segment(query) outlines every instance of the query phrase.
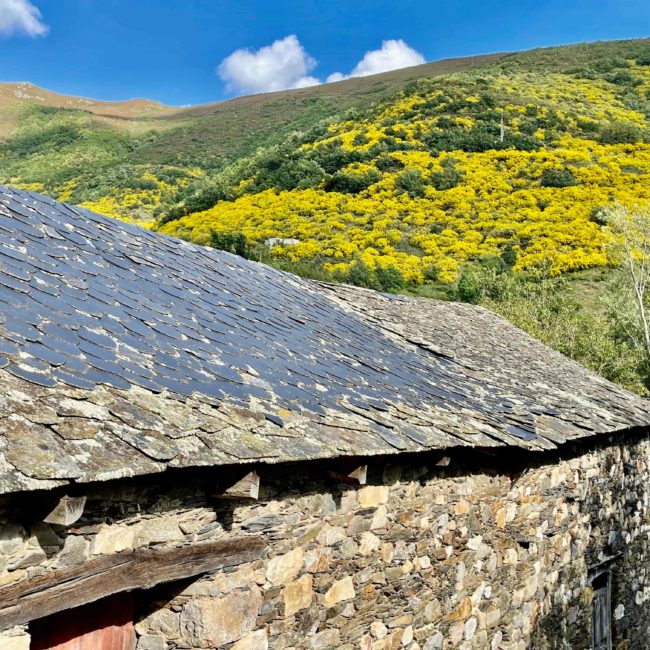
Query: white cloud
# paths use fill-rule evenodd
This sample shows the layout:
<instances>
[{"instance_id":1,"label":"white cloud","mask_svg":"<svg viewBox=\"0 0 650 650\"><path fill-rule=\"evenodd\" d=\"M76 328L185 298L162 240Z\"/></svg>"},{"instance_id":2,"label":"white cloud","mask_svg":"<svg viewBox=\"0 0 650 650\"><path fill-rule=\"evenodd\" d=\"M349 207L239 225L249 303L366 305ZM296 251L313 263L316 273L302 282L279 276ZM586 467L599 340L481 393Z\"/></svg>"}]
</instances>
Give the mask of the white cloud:
<instances>
[{"instance_id":1,"label":"white cloud","mask_svg":"<svg viewBox=\"0 0 650 650\"><path fill-rule=\"evenodd\" d=\"M397 69L413 66L425 63L424 57L418 52L401 39L383 41L381 48L366 52L363 58L357 64L348 76L338 72L328 75L327 82L338 81L352 77L366 76Z\"/></svg>"},{"instance_id":2,"label":"white cloud","mask_svg":"<svg viewBox=\"0 0 650 650\"><path fill-rule=\"evenodd\" d=\"M294 88L302 88L318 85L323 82L311 74L318 62L306 52L296 35L289 35L257 50L243 48L237 50L224 59L217 68L217 74L226 84L228 91L240 94L250 94ZM338 72L329 75L326 80L327 83L355 77L365 76L425 63L423 56L402 40L384 40L380 49L368 51L348 75Z\"/></svg>"},{"instance_id":3,"label":"white cloud","mask_svg":"<svg viewBox=\"0 0 650 650\"><path fill-rule=\"evenodd\" d=\"M277 40L271 45L263 47L256 51L248 49L238 49L222 61L217 70L218 75L227 85L228 90L245 94L275 91L290 88L299 88L319 84L320 80L307 74L315 67L317 62L305 50L295 35L289 35L283 39Z\"/></svg>"},{"instance_id":4,"label":"white cloud","mask_svg":"<svg viewBox=\"0 0 650 650\"><path fill-rule=\"evenodd\" d=\"M23 33L33 37L44 35L48 32L48 28L41 20L41 14L38 8L32 4L29 0L0 0L0 35L8 36L17 33Z\"/></svg>"}]
</instances>

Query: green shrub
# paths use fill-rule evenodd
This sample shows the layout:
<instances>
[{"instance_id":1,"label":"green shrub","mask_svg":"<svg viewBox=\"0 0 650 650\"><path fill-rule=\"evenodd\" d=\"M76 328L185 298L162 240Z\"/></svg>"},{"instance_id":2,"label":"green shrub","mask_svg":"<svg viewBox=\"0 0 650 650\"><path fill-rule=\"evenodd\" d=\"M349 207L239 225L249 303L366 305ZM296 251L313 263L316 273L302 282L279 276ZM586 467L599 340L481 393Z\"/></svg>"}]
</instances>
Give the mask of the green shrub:
<instances>
[{"instance_id":1,"label":"green shrub","mask_svg":"<svg viewBox=\"0 0 650 650\"><path fill-rule=\"evenodd\" d=\"M310 159L314 161L328 174L333 174L352 163L357 162L362 162L369 159L369 155L356 150L349 151L342 149L339 142L333 142L318 147L311 151L309 155Z\"/></svg>"},{"instance_id":2,"label":"green shrub","mask_svg":"<svg viewBox=\"0 0 650 650\"><path fill-rule=\"evenodd\" d=\"M212 231L209 245L213 248L229 252L243 257L250 258L251 250L246 237L242 232L224 232L226 233Z\"/></svg>"},{"instance_id":3,"label":"green shrub","mask_svg":"<svg viewBox=\"0 0 650 650\"><path fill-rule=\"evenodd\" d=\"M380 171L385 172L392 172L397 171L404 168L404 163L393 156L386 153L382 153L374 160L374 164Z\"/></svg>"},{"instance_id":4,"label":"green shrub","mask_svg":"<svg viewBox=\"0 0 650 650\"><path fill-rule=\"evenodd\" d=\"M619 70L605 76L605 79L609 82L618 85L626 86L630 86L634 87L639 85L643 82L641 80L634 77L629 71L625 70Z\"/></svg>"},{"instance_id":5,"label":"green shrub","mask_svg":"<svg viewBox=\"0 0 650 650\"><path fill-rule=\"evenodd\" d=\"M463 181L464 177L463 173L454 167L454 161L448 158L442 162L443 170L431 173L428 179L428 183L438 191L442 191L450 189L457 186Z\"/></svg>"},{"instance_id":6,"label":"green shrub","mask_svg":"<svg viewBox=\"0 0 650 650\"><path fill-rule=\"evenodd\" d=\"M633 144L643 140L643 132L637 125L625 122L611 122L601 127L599 134L599 141L604 144Z\"/></svg>"},{"instance_id":7,"label":"green shrub","mask_svg":"<svg viewBox=\"0 0 650 650\"><path fill-rule=\"evenodd\" d=\"M556 188L564 188L578 184L571 171L567 169L545 169L540 178L540 183L543 187Z\"/></svg>"},{"instance_id":8,"label":"green shrub","mask_svg":"<svg viewBox=\"0 0 650 650\"><path fill-rule=\"evenodd\" d=\"M413 168L407 167L403 172L399 174L395 180L395 186L398 191L407 193L412 198L420 198L425 196L425 183L421 173L419 170Z\"/></svg>"},{"instance_id":9,"label":"green shrub","mask_svg":"<svg viewBox=\"0 0 650 650\"><path fill-rule=\"evenodd\" d=\"M512 269L510 268L514 267L517 261L517 252L515 251L512 243L508 243L503 249L501 253L500 257L506 267Z\"/></svg>"},{"instance_id":10,"label":"green shrub","mask_svg":"<svg viewBox=\"0 0 650 650\"><path fill-rule=\"evenodd\" d=\"M364 133L360 133L356 134L351 143L355 146L362 146L368 144L369 140L366 134Z\"/></svg>"},{"instance_id":11,"label":"green shrub","mask_svg":"<svg viewBox=\"0 0 650 650\"><path fill-rule=\"evenodd\" d=\"M271 188L282 190L304 189L318 186L325 177L325 172L316 161L307 159L300 156L290 156L265 161L246 188L246 193L257 193Z\"/></svg>"},{"instance_id":12,"label":"green shrub","mask_svg":"<svg viewBox=\"0 0 650 650\"><path fill-rule=\"evenodd\" d=\"M372 270L368 266L360 257L356 257L351 264L347 273L344 279L349 283L357 286L376 289L378 288L375 276Z\"/></svg>"},{"instance_id":13,"label":"green shrub","mask_svg":"<svg viewBox=\"0 0 650 650\"><path fill-rule=\"evenodd\" d=\"M641 55L636 59L636 63L641 66L650 66L650 51L646 52Z\"/></svg>"},{"instance_id":14,"label":"green shrub","mask_svg":"<svg viewBox=\"0 0 650 650\"><path fill-rule=\"evenodd\" d=\"M338 171L330 178L326 181L325 186L326 191L330 191L353 194L357 194L363 191L381 179L381 173L371 170L363 174Z\"/></svg>"},{"instance_id":15,"label":"green shrub","mask_svg":"<svg viewBox=\"0 0 650 650\"><path fill-rule=\"evenodd\" d=\"M593 69L601 73L605 73L610 72L618 68L628 68L629 64L626 59L619 57L609 57L594 61L592 64Z\"/></svg>"},{"instance_id":16,"label":"green shrub","mask_svg":"<svg viewBox=\"0 0 650 650\"><path fill-rule=\"evenodd\" d=\"M570 74L580 79L594 80L599 77L596 72L592 69L588 67L580 67L578 68L573 68L566 70L566 74Z\"/></svg>"},{"instance_id":17,"label":"green shrub","mask_svg":"<svg viewBox=\"0 0 650 650\"><path fill-rule=\"evenodd\" d=\"M498 122L491 123L477 123L473 128L469 129L458 127L443 130L433 129L423 138L425 145L433 152L460 150L471 153L479 153L487 151L513 148L518 150L531 151L539 149L542 145L540 141L530 135L513 133L507 130L503 140L500 139L500 126Z\"/></svg>"},{"instance_id":18,"label":"green shrub","mask_svg":"<svg viewBox=\"0 0 650 650\"><path fill-rule=\"evenodd\" d=\"M436 283L439 279L440 269L436 265L432 264L424 268L423 275L425 282Z\"/></svg>"},{"instance_id":19,"label":"green shrub","mask_svg":"<svg viewBox=\"0 0 650 650\"><path fill-rule=\"evenodd\" d=\"M471 304L478 304L481 297L481 282L477 273L472 268L466 268L462 270L456 288L457 296L459 301Z\"/></svg>"},{"instance_id":20,"label":"green shrub","mask_svg":"<svg viewBox=\"0 0 650 650\"><path fill-rule=\"evenodd\" d=\"M406 283L402 274L393 264L386 267L377 266L375 273L376 281L381 290L386 292L395 293L401 290L405 287Z\"/></svg>"}]
</instances>

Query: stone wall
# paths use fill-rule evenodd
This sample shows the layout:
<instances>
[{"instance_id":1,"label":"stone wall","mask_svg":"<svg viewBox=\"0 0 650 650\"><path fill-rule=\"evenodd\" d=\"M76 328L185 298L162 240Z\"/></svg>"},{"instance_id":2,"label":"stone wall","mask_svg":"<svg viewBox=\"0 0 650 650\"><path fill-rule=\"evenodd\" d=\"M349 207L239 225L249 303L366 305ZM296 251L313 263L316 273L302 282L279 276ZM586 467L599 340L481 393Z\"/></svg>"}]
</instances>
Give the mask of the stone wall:
<instances>
[{"instance_id":1,"label":"stone wall","mask_svg":"<svg viewBox=\"0 0 650 650\"><path fill-rule=\"evenodd\" d=\"M326 463L305 463L257 468L262 480L259 502L224 502L208 497L225 470L167 472L164 478L126 481L90 487L84 517L67 531L25 521L29 505L18 499L5 499L0 531L0 586L27 579L53 567L72 566L96 555L149 546L200 542L247 534L263 534L269 541L265 559L197 579L165 585L137 594L139 650L226 648L237 650L332 648L371 650L500 649L590 648L591 606L590 569L608 560L612 568L612 608L616 650L647 649L650 637L648 468L650 444L644 435L626 440L612 439L596 447L539 455L504 451L491 457L469 449L452 452L448 467L434 454L369 460L368 486L349 486L328 473L336 466ZM13 629L0 638L0 648L27 649L25 631Z\"/></svg>"}]
</instances>

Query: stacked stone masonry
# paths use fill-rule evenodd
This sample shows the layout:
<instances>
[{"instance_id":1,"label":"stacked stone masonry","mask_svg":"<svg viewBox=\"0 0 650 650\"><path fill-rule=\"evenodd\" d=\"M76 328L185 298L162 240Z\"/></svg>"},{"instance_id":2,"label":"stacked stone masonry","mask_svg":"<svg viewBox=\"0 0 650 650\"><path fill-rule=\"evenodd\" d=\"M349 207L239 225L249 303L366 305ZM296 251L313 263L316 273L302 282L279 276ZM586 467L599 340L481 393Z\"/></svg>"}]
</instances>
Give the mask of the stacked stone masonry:
<instances>
[{"instance_id":1,"label":"stacked stone masonry","mask_svg":"<svg viewBox=\"0 0 650 650\"><path fill-rule=\"evenodd\" d=\"M96 555L118 553L126 549L199 543L240 535L264 535L268 544L264 558L236 568L136 593L138 650L225 648L232 650L297 649L391 650L492 649L586 649L591 647L591 606L590 569L608 561L612 572L612 620L615 650L645 649L650 635L648 564L650 523L647 480L650 445L647 436L613 438L560 452L535 455L520 451L496 456L467 451L451 452L449 465L440 464L440 454L421 454L368 460L368 484L353 486L331 477L328 462L257 467L262 483L258 502L223 502L209 496L221 469L167 473L164 478L132 479L87 486L88 502L82 519L68 530L26 522L22 496L5 496L0 531L0 588L56 568L77 565ZM3 631L0 641L3 650L28 650L29 639L27 627Z\"/></svg>"}]
</instances>

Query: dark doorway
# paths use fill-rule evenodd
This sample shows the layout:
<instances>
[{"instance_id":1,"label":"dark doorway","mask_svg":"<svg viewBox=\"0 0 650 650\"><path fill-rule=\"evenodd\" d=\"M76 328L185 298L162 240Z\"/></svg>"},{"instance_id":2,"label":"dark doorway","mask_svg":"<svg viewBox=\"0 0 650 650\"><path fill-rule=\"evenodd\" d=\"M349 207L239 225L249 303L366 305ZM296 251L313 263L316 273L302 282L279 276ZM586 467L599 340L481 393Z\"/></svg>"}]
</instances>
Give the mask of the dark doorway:
<instances>
[{"instance_id":1,"label":"dark doorway","mask_svg":"<svg viewBox=\"0 0 650 650\"><path fill-rule=\"evenodd\" d=\"M591 582L593 591L592 606L592 644L593 650L611 650L612 646L611 609L611 574L609 570L605 570L593 578Z\"/></svg>"},{"instance_id":2,"label":"dark doorway","mask_svg":"<svg viewBox=\"0 0 650 650\"><path fill-rule=\"evenodd\" d=\"M134 650L136 645L133 610L134 606L132 593L121 593L85 606L58 613L48 617L30 622L29 630L32 638L30 650Z\"/></svg>"}]
</instances>

